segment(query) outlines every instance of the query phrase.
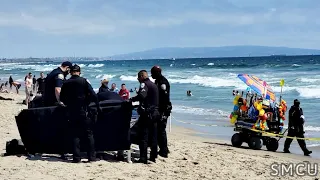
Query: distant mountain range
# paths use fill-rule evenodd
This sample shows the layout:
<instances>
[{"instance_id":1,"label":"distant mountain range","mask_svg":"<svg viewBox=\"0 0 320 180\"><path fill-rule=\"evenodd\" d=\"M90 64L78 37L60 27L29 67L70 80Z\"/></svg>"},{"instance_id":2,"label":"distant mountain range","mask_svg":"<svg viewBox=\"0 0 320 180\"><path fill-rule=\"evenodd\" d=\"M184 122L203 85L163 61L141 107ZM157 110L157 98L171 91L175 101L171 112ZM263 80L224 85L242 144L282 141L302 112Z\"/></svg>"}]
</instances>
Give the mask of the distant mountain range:
<instances>
[{"instance_id":1,"label":"distant mountain range","mask_svg":"<svg viewBox=\"0 0 320 180\"><path fill-rule=\"evenodd\" d=\"M320 55L320 50L312 49L293 48L283 47L256 46L224 46L222 47L176 47L160 48L152 49L144 51L125 54L111 56L112 59L129 59L127 60L136 59L155 59L188 58L199 58L220 57L239 57L262 56L273 56L278 55L282 56L284 55L288 56L297 55Z\"/></svg>"}]
</instances>

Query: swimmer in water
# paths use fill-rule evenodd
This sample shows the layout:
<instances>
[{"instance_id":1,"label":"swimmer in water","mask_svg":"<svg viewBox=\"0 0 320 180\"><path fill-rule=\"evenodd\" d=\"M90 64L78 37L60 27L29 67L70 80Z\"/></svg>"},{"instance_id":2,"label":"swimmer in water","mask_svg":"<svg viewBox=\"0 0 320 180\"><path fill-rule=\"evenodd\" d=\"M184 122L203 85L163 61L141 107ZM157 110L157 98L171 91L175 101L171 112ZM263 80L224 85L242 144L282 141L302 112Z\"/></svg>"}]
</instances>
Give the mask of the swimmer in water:
<instances>
[{"instance_id":1,"label":"swimmer in water","mask_svg":"<svg viewBox=\"0 0 320 180\"><path fill-rule=\"evenodd\" d=\"M193 96L190 90L187 91L187 96Z\"/></svg>"}]
</instances>

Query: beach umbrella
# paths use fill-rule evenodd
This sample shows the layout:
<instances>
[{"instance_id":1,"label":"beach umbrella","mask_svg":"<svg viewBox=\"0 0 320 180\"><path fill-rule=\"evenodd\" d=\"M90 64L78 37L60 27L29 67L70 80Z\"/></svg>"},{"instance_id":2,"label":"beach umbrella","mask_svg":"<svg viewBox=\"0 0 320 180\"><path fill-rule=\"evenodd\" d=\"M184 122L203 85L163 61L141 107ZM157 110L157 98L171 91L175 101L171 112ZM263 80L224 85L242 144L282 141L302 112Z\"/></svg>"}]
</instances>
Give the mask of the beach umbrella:
<instances>
[{"instance_id":1,"label":"beach umbrella","mask_svg":"<svg viewBox=\"0 0 320 180\"><path fill-rule=\"evenodd\" d=\"M241 80L252 89L252 90L261 95L265 98L268 99L275 101L276 99L276 98L275 94L270 86L264 81L256 76L252 75L244 74L239 74L238 77Z\"/></svg>"}]
</instances>

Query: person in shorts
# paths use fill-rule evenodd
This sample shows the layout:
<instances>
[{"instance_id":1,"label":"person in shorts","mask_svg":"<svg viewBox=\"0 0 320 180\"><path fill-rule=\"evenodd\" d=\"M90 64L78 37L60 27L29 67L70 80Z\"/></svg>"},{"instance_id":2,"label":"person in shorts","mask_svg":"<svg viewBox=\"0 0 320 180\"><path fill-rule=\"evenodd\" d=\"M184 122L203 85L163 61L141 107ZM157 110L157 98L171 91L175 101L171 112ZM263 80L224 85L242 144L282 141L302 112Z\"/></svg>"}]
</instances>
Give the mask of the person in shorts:
<instances>
[{"instance_id":1,"label":"person in shorts","mask_svg":"<svg viewBox=\"0 0 320 180\"><path fill-rule=\"evenodd\" d=\"M33 96L33 79L31 71L26 77L25 82L25 88L26 98L25 102L28 107L28 104L30 101L31 96Z\"/></svg>"}]
</instances>

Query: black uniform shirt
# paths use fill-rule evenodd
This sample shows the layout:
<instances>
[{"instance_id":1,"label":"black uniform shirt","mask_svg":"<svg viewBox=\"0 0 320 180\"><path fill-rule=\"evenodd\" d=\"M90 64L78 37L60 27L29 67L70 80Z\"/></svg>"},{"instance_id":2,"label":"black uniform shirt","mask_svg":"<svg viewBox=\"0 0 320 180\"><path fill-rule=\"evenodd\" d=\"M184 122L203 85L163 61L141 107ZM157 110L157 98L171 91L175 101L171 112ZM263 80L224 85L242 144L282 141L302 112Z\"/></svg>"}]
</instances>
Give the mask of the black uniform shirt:
<instances>
[{"instance_id":1,"label":"black uniform shirt","mask_svg":"<svg viewBox=\"0 0 320 180\"><path fill-rule=\"evenodd\" d=\"M166 111L168 106L171 106L170 97L170 85L168 81L164 76L160 76L157 80L156 78L155 84L158 86L159 92L159 111L162 112Z\"/></svg>"},{"instance_id":2,"label":"black uniform shirt","mask_svg":"<svg viewBox=\"0 0 320 180\"><path fill-rule=\"evenodd\" d=\"M55 69L50 73L48 74L45 80L45 89L44 98L45 104L50 104L54 105L53 104L58 101L57 100L55 94L55 88L57 87L61 88L65 79L65 77L62 70L59 67Z\"/></svg>"},{"instance_id":3,"label":"black uniform shirt","mask_svg":"<svg viewBox=\"0 0 320 180\"><path fill-rule=\"evenodd\" d=\"M133 101L139 101L141 106L145 108L158 108L159 104L159 92L157 86L152 82L151 82L149 78L148 78L143 81L145 82L140 83L140 87L137 96L133 97L132 100Z\"/></svg>"},{"instance_id":4,"label":"black uniform shirt","mask_svg":"<svg viewBox=\"0 0 320 180\"><path fill-rule=\"evenodd\" d=\"M294 106L291 106L290 110L289 111L289 127L295 127L303 125L304 121L301 117L303 115L303 111L302 108Z\"/></svg>"},{"instance_id":5,"label":"black uniform shirt","mask_svg":"<svg viewBox=\"0 0 320 180\"><path fill-rule=\"evenodd\" d=\"M61 89L60 98L61 101L66 105L68 109L73 109L86 108L89 104L89 103L93 101L94 102L98 105L98 100L97 96L88 80L79 76L75 75L74 75L64 83Z\"/></svg>"},{"instance_id":6,"label":"black uniform shirt","mask_svg":"<svg viewBox=\"0 0 320 180\"><path fill-rule=\"evenodd\" d=\"M44 92L45 86L45 78L39 78L37 79L38 87L38 92Z\"/></svg>"}]
</instances>

